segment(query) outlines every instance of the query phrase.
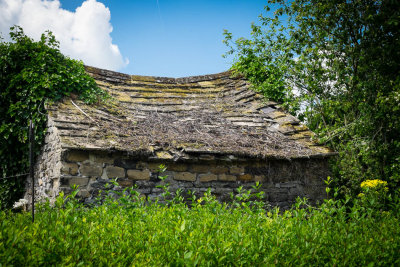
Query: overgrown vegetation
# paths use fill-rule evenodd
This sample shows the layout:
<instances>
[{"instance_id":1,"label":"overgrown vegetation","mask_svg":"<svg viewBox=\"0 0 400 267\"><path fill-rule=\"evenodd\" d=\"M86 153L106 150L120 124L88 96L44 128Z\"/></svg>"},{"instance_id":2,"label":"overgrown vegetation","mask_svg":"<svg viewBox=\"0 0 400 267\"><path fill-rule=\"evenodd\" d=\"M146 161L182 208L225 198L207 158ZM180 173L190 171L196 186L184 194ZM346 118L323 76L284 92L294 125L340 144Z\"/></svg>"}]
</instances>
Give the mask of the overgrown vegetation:
<instances>
[{"instance_id":1,"label":"overgrown vegetation","mask_svg":"<svg viewBox=\"0 0 400 267\"><path fill-rule=\"evenodd\" d=\"M267 98L280 102L292 112L297 114L318 136L320 140L339 152L339 156L334 164L336 186L341 188L342 196L351 191L354 197L360 192L359 182L368 179L381 179L387 181L390 192L396 192L400 184L400 18L400 1L346 1L342 0L328 1L317 0L313 1L297 0L292 1L270 0L268 5L277 9L272 15L267 5L266 15L260 15L260 25L252 25L251 39L240 38L234 41L231 33L225 32L225 42L230 48L229 54L236 55L233 69L245 75L252 83L254 88L263 93Z\"/></svg>"},{"instance_id":2,"label":"overgrown vegetation","mask_svg":"<svg viewBox=\"0 0 400 267\"><path fill-rule=\"evenodd\" d=\"M28 172L28 133L29 121L32 120L35 126L36 155L38 152L44 139L46 123L46 114L45 105L58 100L73 93L77 95L88 103L93 103L106 97L105 92L100 89L92 78L85 73L83 63L69 58L61 54L59 50L59 43L49 31L43 34L40 40L36 42L24 34L22 28L16 26L11 28L10 36L11 42L0 41L0 115L1 119L0 130L0 209L7 208L20 197L21 190L26 176L3 179L2 178Z\"/></svg>"},{"instance_id":3,"label":"overgrown vegetation","mask_svg":"<svg viewBox=\"0 0 400 267\"><path fill-rule=\"evenodd\" d=\"M235 70L244 74L266 97L280 102L292 112L298 114L320 138L341 154L334 165L335 179L326 181L329 186L326 191L332 197L316 207L309 206L306 200L299 199L292 209L281 213L278 208L267 209L261 192L240 191L229 203L219 203L208 191L198 200L194 193L188 203L178 193L170 194L167 185L161 187L164 191L162 202L143 199L134 189L106 193L106 200L98 198L98 204L88 208L75 200L76 190L69 196L59 195L53 208L48 203L39 205L33 224L29 212L14 213L8 210L0 211L0 265L10 266L39 265L153 265L336 265L395 266L400 265L399 199L396 195L400 181L400 63L399 36L400 10L396 1L311 1L296 0L286 3L282 0L270 0L270 4L281 4L273 17L261 17L261 26L252 25L252 39L239 39L233 44L231 34L226 31L226 42L236 56ZM45 133L45 105L74 93L91 104L106 96L85 73L82 63L64 57L58 50L58 43L50 33L44 34L38 43L23 34L22 28L14 27L11 33L12 42L0 42L0 115L2 119L0 130L0 178L18 174L27 168L27 129L30 118L35 122L37 148L39 148ZM15 179L0 180L0 209L15 201Z\"/></svg>"},{"instance_id":4,"label":"overgrown vegetation","mask_svg":"<svg viewBox=\"0 0 400 267\"><path fill-rule=\"evenodd\" d=\"M293 208L283 213L276 208L266 213L261 194L248 191L234 197L231 204L220 203L207 192L197 200L193 194L190 205L185 204L179 193L173 198L165 185L164 204L157 202L148 202L132 189L123 191L118 199L109 196L103 204L89 208L79 204L74 198L76 190L69 196L59 195L54 208L46 204L41 206L35 217L35 223L31 223L30 213L12 213L4 211L0 212L0 264L7 266L71 265L108 266L112 265L123 266L133 265L144 266L170 265L175 266L228 266L302 265L385 266L399 265L400 238L399 213L383 211L360 198L352 206L348 205L349 199L339 200L328 199L319 207L308 206L305 200L299 200ZM378 194L375 204L383 200ZM369 190L376 190L372 183Z\"/></svg>"}]
</instances>

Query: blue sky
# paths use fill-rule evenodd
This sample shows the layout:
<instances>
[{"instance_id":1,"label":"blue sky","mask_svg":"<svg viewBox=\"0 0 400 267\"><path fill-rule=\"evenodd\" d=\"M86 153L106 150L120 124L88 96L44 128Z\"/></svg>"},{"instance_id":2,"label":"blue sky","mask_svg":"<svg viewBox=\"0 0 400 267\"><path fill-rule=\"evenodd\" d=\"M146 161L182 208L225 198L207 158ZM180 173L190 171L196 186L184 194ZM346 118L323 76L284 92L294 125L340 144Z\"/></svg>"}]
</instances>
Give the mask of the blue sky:
<instances>
[{"instance_id":1,"label":"blue sky","mask_svg":"<svg viewBox=\"0 0 400 267\"><path fill-rule=\"evenodd\" d=\"M230 69L232 58L225 59L221 56L228 50L222 42L224 28L232 32L235 38L249 36L251 22L258 22L258 17L263 11L267 0L108 0L0 0L0 33L6 40L10 40L8 34L10 26L17 25L22 27L27 35L38 40L43 32L50 30L60 42L60 51L69 57L81 60L88 65L122 72L130 74L175 77L179 77L215 73Z\"/></svg>"},{"instance_id":2,"label":"blue sky","mask_svg":"<svg viewBox=\"0 0 400 267\"><path fill-rule=\"evenodd\" d=\"M237 37L249 35L251 22L258 22L258 16L263 10L266 1L256 0L150 0L131 1L100 0L110 11L113 30L111 34L112 42L118 46L123 57L128 58L130 64L119 69L120 72L142 75L151 75L175 77L213 73L224 71L230 68L231 59L225 59L221 56L227 50L223 42L223 29L228 29ZM73 11L82 4L83 0L61 0L61 7L68 10Z\"/></svg>"}]
</instances>

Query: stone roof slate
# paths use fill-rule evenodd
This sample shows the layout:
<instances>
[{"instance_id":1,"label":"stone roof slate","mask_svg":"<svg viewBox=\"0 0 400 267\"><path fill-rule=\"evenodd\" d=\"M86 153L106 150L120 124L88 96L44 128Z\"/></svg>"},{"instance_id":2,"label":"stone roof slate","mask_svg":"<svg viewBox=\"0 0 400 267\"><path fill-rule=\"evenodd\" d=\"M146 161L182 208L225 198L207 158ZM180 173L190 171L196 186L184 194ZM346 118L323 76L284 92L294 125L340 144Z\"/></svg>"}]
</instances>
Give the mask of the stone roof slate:
<instances>
[{"instance_id":1,"label":"stone roof slate","mask_svg":"<svg viewBox=\"0 0 400 267\"><path fill-rule=\"evenodd\" d=\"M185 160L195 155L205 156L210 154L234 157L278 158L295 158L326 157L335 153L312 140L313 133L296 118L286 112L274 101L265 101L261 95L251 90L248 82L241 77L232 77L230 71L211 75L173 78L129 75L87 66L86 71L94 78L99 86L109 92L113 99L105 104L87 105L80 101L67 98L48 107L50 121L58 128L63 149L114 150L143 155L157 159Z\"/></svg>"}]
</instances>

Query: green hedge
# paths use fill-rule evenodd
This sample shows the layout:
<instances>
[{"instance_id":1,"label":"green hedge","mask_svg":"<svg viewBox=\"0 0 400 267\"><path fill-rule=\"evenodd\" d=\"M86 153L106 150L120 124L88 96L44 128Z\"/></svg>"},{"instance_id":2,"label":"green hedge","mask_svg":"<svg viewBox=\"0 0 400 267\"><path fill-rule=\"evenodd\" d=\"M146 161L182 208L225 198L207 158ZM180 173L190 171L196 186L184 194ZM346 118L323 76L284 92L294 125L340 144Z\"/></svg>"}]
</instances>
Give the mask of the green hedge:
<instances>
[{"instance_id":1,"label":"green hedge","mask_svg":"<svg viewBox=\"0 0 400 267\"><path fill-rule=\"evenodd\" d=\"M193 204L189 207L177 198L166 204L153 203L142 200L133 192L116 200L110 198L101 205L89 208L79 204L70 197L59 196L55 207L41 206L32 224L30 213L20 213L0 212L0 266L77 265L89 266L128 265L150 266L169 265L177 266L188 265L236 265L295 265L338 265L347 266L400 265L400 239L399 214L393 211L381 211L367 208L356 201L355 206L349 207L340 201L328 200L317 208L310 207L303 201L299 201L290 211L280 212L276 209L266 213L259 202L250 203L236 200L230 205L219 203L207 193L202 199L193 199Z\"/></svg>"}]
</instances>

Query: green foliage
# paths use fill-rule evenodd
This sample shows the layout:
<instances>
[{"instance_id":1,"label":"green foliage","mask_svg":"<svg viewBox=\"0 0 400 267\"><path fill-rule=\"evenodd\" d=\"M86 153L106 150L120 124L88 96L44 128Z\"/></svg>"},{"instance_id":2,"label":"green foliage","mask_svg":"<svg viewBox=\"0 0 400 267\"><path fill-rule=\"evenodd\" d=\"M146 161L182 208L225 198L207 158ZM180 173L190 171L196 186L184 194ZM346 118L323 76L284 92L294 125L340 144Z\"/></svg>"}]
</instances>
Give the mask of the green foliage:
<instances>
[{"instance_id":1,"label":"green foliage","mask_svg":"<svg viewBox=\"0 0 400 267\"><path fill-rule=\"evenodd\" d=\"M74 265L92 266L119 265L158 266L163 265L184 266L221 266L232 265L236 266L303 265L386 266L399 265L400 234L398 206L393 212L383 212L363 205L356 201L351 208L348 204L348 199L341 201L327 200L317 208L309 206L305 200L299 200L292 209L284 212L275 209L268 212L248 203L251 193L239 194L232 205L220 203L208 192L188 206L181 201L169 202L166 206L155 202L146 202L133 188L121 193L119 199L109 198L101 205L90 208L80 205L74 198L77 190L70 196L59 195L53 208L46 204L40 207L33 224L29 213L11 213L0 210L0 264L5 266Z\"/></svg>"},{"instance_id":2,"label":"green foliage","mask_svg":"<svg viewBox=\"0 0 400 267\"><path fill-rule=\"evenodd\" d=\"M230 49L224 56L234 54L237 56L232 67L234 73L244 75L251 83L253 89L263 94L267 99L276 101L282 104L294 114L299 108L299 104L296 98L287 82L289 69L292 55L290 49L290 44L286 41L284 33L278 30L278 20L268 20L271 24L271 28L264 32L262 27L252 24L251 30L252 39L239 38L233 44L232 39L232 34L225 30L224 33L225 37L224 42Z\"/></svg>"},{"instance_id":3,"label":"green foliage","mask_svg":"<svg viewBox=\"0 0 400 267\"><path fill-rule=\"evenodd\" d=\"M30 118L35 125L35 133L36 155L44 139L46 123L46 115L45 106L73 93L78 94L86 103L93 103L107 96L86 73L82 62L70 59L61 54L58 48L59 45L50 31L42 35L40 41L36 42L24 34L22 28L16 26L11 28L10 36L13 42L0 42L0 114L1 120L0 129L0 209L10 206L19 196L23 183L22 179L1 179L2 178L28 172L28 130Z\"/></svg>"},{"instance_id":4,"label":"green foliage","mask_svg":"<svg viewBox=\"0 0 400 267\"><path fill-rule=\"evenodd\" d=\"M385 203L388 199L387 192L388 190L387 183L388 182L377 179L373 179L375 180L367 180L361 183L360 187L361 187L362 192L358 196L365 207L370 207L376 210L384 209L385 207Z\"/></svg>"},{"instance_id":5,"label":"green foliage","mask_svg":"<svg viewBox=\"0 0 400 267\"><path fill-rule=\"evenodd\" d=\"M267 2L278 9L272 14L266 6L267 16L260 16L260 26L252 25L252 38L248 40L241 38L233 43L231 33L225 32L225 41L230 49L228 53L236 55L234 69L244 74L254 84L255 88L265 93L268 98L281 102L288 106L319 136L320 140L339 152L334 167L336 185L342 188L342 195L350 189L355 195L359 193L359 185L362 180L378 178L389 182L389 190L393 193L400 184L400 79L400 6L399 1L345 1L341 0L329 1L318 0L314 1L297 0L293 1L271 0Z\"/></svg>"}]
</instances>

